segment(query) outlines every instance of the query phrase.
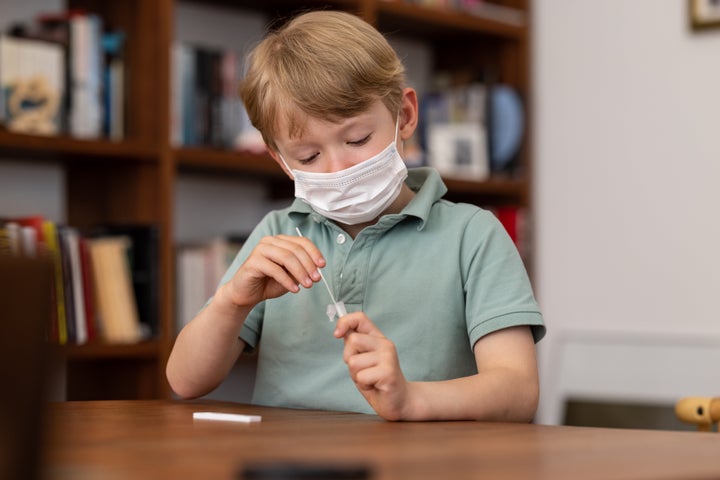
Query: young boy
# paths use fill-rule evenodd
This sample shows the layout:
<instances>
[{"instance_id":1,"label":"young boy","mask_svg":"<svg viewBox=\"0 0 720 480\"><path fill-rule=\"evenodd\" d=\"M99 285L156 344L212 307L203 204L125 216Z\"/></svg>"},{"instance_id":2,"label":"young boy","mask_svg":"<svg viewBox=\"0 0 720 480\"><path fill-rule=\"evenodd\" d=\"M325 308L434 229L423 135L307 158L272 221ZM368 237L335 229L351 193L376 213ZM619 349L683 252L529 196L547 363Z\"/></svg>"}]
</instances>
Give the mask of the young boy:
<instances>
[{"instance_id":1,"label":"young boy","mask_svg":"<svg viewBox=\"0 0 720 480\"><path fill-rule=\"evenodd\" d=\"M477 207L442 200L446 189L436 171L426 168L407 170L402 159L403 142L412 135L418 123L418 102L415 91L405 85L404 67L381 33L360 19L347 13L324 11L303 14L261 42L252 53L240 93L253 123L261 132L272 157L295 183L296 200L289 208L269 213L252 233L206 307L180 332L167 364L167 378L180 397L202 397L220 384L243 351L258 349L258 368L253 402L265 405L375 413L389 420L435 420L468 419L529 422L535 414L539 390L534 342L544 335L543 321L517 250L494 215ZM340 303L337 323L327 322L336 310L336 303Z\"/></svg>"}]
</instances>

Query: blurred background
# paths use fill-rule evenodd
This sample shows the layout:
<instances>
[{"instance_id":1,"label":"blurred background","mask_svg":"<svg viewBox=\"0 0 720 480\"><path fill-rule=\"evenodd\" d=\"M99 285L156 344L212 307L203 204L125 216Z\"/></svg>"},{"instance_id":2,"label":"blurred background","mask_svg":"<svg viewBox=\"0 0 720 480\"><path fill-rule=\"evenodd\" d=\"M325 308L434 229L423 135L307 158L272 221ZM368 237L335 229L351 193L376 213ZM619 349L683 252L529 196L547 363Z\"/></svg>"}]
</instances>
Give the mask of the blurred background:
<instances>
[{"instance_id":1,"label":"blurred background","mask_svg":"<svg viewBox=\"0 0 720 480\"><path fill-rule=\"evenodd\" d=\"M549 330L538 347L541 372L541 405L536 419L538 423L684 428L673 419L672 406L683 396L720 395L720 322L716 306L720 284L720 187L720 32L717 2L708 1L708 28L692 28L689 0L539 0L532 2L497 2L522 11L521 24L527 31L527 83L519 82L526 125L523 147L524 172L533 172L523 205L529 212L530 245L522 244L524 254L530 251L532 281ZM226 240L220 248L237 245L268 209L287 204L287 199L257 180L205 173L202 169L180 169L169 192L173 205L170 238L161 239L161 245L174 245L176 254L164 258L175 263L178 289L184 288L180 275L192 262L192 254L218 238ZM0 151L0 217L42 216L59 224L68 222L68 183L63 162L27 162L7 150ZM181 1L176 3L172 20L172 43L242 51L262 36L267 19L263 12L216 3L208 5ZM425 41L394 36L390 39L406 61L411 82L422 95L436 89L431 47ZM12 0L0 6L0 29L6 31L14 22L34 18L40 12L64 11L65 3L52 0ZM229 380L210 396L247 402L253 363L241 363ZM56 367L56 398L72 397L67 390L71 375L66 367ZM179 328L196 304L182 305L185 294L172 301L178 317L172 324ZM167 352L167 344L157 354L161 359ZM175 146L185 140L172 137Z\"/></svg>"}]
</instances>

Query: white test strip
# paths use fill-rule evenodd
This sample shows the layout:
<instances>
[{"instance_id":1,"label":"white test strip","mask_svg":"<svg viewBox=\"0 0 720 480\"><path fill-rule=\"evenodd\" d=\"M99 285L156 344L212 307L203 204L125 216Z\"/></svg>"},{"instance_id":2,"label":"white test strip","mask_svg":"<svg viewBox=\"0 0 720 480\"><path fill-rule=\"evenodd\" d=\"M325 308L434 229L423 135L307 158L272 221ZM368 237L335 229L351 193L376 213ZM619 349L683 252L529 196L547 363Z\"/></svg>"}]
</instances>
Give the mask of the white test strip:
<instances>
[{"instance_id":1,"label":"white test strip","mask_svg":"<svg viewBox=\"0 0 720 480\"><path fill-rule=\"evenodd\" d=\"M252 415L248 415L214 412L193 412L193 420L207 420L231 422L242 423L254 423L262 421L262 416Z\"/></svg>"}]
</instances>

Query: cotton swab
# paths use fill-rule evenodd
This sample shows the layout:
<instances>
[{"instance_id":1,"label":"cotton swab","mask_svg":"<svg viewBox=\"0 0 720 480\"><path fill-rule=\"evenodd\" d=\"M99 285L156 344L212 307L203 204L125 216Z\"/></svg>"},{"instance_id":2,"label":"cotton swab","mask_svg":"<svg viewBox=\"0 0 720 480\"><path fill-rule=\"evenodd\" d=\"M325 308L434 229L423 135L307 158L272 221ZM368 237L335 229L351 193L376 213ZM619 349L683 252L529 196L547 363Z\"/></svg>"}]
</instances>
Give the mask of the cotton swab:
<instances>
[{"instance_id":1,"label":"cotton swab","mask_svg":"<svg viewBox=\"0 0 720 480\"><path fill-rule=\"evenodd\" d=\"M337 314L338 318L347 314L345 307L343 302L338 302L335 298L321 270L318 269L321 279L322 280L335 308L335 313ZM304 238L299 228L297 226L295 229L299 237Z\"/></svg>"}]
</instances>

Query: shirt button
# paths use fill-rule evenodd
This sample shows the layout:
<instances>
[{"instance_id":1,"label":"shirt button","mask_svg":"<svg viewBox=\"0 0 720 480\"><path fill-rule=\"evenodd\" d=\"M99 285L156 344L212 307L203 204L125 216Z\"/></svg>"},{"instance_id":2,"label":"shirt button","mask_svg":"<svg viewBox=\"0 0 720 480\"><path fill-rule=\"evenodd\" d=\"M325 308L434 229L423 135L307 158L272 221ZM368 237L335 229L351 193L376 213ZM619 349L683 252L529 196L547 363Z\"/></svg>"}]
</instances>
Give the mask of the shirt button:
<instances>
[{"instance_id":1,"label":"shirt button","mask_svg":"<svg viewBox=\"0 0 720 480\"><path fill-rule=\"evenodd\" d=\"M336 242L341 245L345 243L346 241L346 237L345 235L341 233L340 235L339 233L336 239Z\"/></svg>"}]
</instances>

